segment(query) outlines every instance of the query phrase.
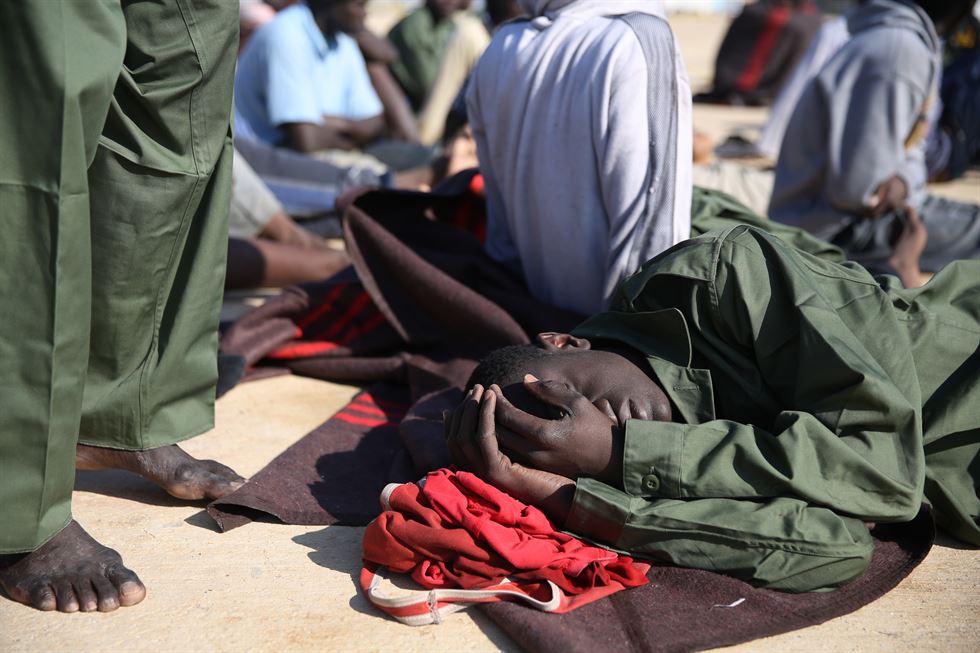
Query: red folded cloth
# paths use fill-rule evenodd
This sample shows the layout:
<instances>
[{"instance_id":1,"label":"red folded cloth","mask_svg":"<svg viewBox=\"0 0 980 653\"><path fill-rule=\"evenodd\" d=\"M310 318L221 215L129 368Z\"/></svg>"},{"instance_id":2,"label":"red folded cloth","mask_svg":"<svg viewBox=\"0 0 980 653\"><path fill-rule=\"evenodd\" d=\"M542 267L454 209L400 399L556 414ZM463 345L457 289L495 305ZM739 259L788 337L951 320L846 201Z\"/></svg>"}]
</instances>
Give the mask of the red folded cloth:
<instances>
[{"instance_id":1,"label":"red folded cloth","mask_svg":"<svg viewBox=\"0 0 980 653\"><path fill-rule=\"evenodd\" d=\"M437 603L467 603L520 598L544 611L565 612L625 588L646 584L649 566L609 550L590 545L557 530L539 509L526 505L468 473L442 469L428 474L419 484L388 485L381 497L385 511L367 527L364 535L362 585L373 603L401 619L405 610L393 611L389 608L425 603L429 613ZM414 580L428 590L482 590L468 598L465 592L447 591L404 600L397 606L377 602L378 565L399 573L410 573ZM417 623L438 622L438 614L429 614L432 618Z\"/></svg>"}]
</instances>

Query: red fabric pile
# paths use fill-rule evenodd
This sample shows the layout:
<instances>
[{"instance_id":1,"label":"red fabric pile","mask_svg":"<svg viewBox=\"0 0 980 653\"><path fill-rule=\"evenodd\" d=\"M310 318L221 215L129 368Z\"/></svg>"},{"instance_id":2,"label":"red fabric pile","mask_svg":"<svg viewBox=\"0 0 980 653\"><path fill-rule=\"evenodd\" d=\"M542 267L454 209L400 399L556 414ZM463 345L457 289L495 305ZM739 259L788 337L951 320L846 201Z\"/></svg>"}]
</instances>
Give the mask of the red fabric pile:
<instances>
[{"instance_id":1,"label":"red fabric pile","mask_svg":"<svg viewBox=\"0 0 980 653\"><path fill-rule=\"evenodd\" d=\"M367 565L361 583L376 606L370 591L377 565L398 573L407 573L425 589L507 590L493 599L485 590L471 603L512 598L515 592L530 597L530 603L548 611L565 612L625 588L646 584L649 566L617 553L587 544L570 535L557 531L540 509L526 505L468 473L443 469L429 473L422 483L389 486L381 497L386 511L366 528L362 554ZM465 602L465 594L452 592L453 599ZM428 596L430 608L437 601Z\"/></svg>"}]
</instances>

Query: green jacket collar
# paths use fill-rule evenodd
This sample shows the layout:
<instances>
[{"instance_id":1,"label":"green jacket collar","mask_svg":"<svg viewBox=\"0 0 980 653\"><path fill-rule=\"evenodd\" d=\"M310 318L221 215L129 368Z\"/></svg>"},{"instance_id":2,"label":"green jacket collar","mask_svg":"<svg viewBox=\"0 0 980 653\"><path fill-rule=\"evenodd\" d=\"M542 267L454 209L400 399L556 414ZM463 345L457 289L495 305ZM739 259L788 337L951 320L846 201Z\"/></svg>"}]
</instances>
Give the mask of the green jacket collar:
<instances>
[{"instance_id":1,"label":"green jacket collar","mask_svg":"<svg viewBox=\"0 0 980 653\"><path fill-rule=\"evenodd\" d=\"M657 380L677 408L684 421L691 424L703 423L715 419L712 381L709 370L691 368L693 349L689 330L683 315L676 307L657 311L634 313L610 311L593 316L574 329L574 335L594 341L616 341L632 347L645 355Z\"/></svg>"}]
</instances>

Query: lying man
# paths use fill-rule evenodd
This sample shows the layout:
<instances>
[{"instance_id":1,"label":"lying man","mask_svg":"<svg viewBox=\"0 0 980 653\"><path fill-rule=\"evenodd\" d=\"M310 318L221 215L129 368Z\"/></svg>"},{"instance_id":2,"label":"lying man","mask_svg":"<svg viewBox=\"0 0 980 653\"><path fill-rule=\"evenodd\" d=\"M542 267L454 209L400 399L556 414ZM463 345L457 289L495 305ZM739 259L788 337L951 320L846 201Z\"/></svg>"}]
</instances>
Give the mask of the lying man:
<instances>
[{"instance_id":1,"label":"lying man","mask_svg":"<svg viewBox=\"0 0 980 653\"><path fill-rule=\"evenodd\" d=\"M446 420L446 436L454 460L519 498L544 510L558 525L617 548L683 565L725 573L756 584L786 591L809 591L839 586L858 576L869 563L873 546L866 522L902 522L914 518L925 498L941 526L959 539L980 546L980 468L980 262L952 263L921 290L902 290L893 276L875 278L857 264L831 262L811 256L756 228L738 226L683 242L652 260L621 285L609 311L591 317L571 334L540 334L537 346L510 347L493 353L474 371L466 399Z\"/></svg>"}]
</instances>

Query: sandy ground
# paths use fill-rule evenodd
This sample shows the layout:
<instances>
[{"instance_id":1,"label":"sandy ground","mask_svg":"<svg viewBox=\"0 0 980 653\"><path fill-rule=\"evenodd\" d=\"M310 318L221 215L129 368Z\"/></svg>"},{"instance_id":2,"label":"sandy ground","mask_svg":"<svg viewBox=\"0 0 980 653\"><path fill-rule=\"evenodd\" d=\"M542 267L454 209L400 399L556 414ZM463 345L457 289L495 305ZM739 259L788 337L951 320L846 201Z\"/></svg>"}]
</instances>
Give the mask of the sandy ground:
<instances>
[{"instance_id":1,"label":"sandy ground","mask_svg":"<svg viewBox=\"0 0 980 653\"><path fill-rule=\"evenodd\" d=\"M141 479L121 472L80 472L74 498L75 516L100 541L119 550L148 586L148 597L142 605L108 614L43 614L0 598L0 651L100 651L242 650L439 651L516 651L520 648L479 613L454 614L441 625L412 629L376 615L359 595L356 587L361 529L344 527L303 527L256 523L225 534L218 533L201 505L183 505ZM855 613L812 628L743 645L736 650L784 652L823 650L850 651L980 651L980 555L945 539L895 591ZM357 388L295 377L281 377L239 386L217 403L217 428L185 445L193 455L219 459L246 475L255 473L280 452L347 403ZM715 47L725 28L724 20L679 15L672 20L696 89L709 82ZM697 127L720 139L732 131L758 128L766 114L758 109L696 108ZM944 195L980 203L980 173L974 171L966 180L934 189Z\"/></svg>"}]
</instances>

